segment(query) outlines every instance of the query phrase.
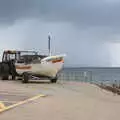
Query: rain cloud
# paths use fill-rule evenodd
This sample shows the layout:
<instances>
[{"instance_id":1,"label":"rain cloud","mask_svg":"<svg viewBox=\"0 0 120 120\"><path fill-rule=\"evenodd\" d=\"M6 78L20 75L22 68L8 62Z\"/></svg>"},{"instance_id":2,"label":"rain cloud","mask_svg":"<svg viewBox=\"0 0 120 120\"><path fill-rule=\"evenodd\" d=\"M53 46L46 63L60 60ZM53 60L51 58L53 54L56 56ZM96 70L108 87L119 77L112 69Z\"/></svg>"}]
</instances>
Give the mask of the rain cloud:
<instances>
[{"instance_id":1,"label":"rain cloud","mask_svg":"<svg viewBox=\"0 0 120 120\"><path fill-rule=\"evenodd\" d=\"M76 0L18 0L0 0L0 33L1 51L4 49L24 49L47 50L47 36L50 31L52 35L52 51L58 53L67 53L66 61L66 65L81 66L111 66L114 62L111 57L111 54L109 48L109 43L119 42L120 37L119 33L120 29L120 13L119 15L120 7L120 2L117 0ZM10 41L10 44L7 42Z\"/></svg>"}]
</instances>

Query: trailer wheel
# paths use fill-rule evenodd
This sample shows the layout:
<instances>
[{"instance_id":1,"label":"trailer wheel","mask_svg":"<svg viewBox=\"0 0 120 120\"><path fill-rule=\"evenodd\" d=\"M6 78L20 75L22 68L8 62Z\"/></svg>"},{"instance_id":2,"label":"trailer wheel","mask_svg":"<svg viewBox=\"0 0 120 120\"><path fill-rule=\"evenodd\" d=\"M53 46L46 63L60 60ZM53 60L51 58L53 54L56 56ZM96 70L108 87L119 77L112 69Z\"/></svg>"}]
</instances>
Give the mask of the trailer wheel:
<instances>
[{"instance_id":1,"label":"trailer wheel","mask_svg":"<svg viewBox=\"0 0 120 120\"><path fill-rule=\"evenodd\" d=\"M51 79L51 83L56 83L58 79L57 74L56 77Z\"/></svg>"},{"instance_id":2,"label":"trailer wheel","mask_svg":"<svg viewBox=\"0 0 120 120\"><path fill-rule=\"evenodd\" d=\"M23 73L22 83L28 83L29 79L29 74L25 72L26 73Z\"/></svg>"}]
</instances>

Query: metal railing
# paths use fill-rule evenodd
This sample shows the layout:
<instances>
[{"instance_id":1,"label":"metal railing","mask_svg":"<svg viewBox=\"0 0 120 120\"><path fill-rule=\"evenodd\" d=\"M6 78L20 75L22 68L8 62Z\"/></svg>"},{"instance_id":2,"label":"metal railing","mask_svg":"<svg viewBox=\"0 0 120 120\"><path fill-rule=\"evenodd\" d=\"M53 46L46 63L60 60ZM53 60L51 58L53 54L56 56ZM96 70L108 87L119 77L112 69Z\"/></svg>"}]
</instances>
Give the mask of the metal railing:
<instances>
[{"instance_id":1,"label":"metal railing","mask_svg":"<svg viewBox=\"0 0 120 120\"><path fill-rule=\"evenodd\" d=\"M95 83L100 84L102 83L107 84L111 84L115 83L120 85L120 73L118 72L116 73L115 71L114 73L110 72L111 73L107 72L92 71L88 70L90 71L85 70L87 71L81 70L64 70L60 73L59 80L68 81L75 81L84 82Z\"/></svg>"}]
</instances>

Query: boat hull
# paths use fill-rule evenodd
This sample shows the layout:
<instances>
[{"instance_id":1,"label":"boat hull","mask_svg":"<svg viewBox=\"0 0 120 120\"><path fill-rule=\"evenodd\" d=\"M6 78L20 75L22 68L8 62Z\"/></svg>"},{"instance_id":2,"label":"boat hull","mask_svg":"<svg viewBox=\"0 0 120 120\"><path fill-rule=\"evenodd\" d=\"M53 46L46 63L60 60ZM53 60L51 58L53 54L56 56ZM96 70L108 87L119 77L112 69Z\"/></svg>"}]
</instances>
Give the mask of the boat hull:
<instances>
[{"instance_id":1,"label":"boat hull","mask_svg":"<svg viewBox=\"0 0 120 120\"><path fill-rule=\"evenodd\" d=\"M24 65L26 64L16 64L16 69L17 73L21 75L22 74L25 72L27 72L33 75L44 76L50 78L55 78L58 73L62 70L64 63L63 57L60 59L51 59L49 62L48 59L42 60L41 63L35 63ZM59 57L60 56L56 57L59 58Z\"/></svg>"}]
</instances>

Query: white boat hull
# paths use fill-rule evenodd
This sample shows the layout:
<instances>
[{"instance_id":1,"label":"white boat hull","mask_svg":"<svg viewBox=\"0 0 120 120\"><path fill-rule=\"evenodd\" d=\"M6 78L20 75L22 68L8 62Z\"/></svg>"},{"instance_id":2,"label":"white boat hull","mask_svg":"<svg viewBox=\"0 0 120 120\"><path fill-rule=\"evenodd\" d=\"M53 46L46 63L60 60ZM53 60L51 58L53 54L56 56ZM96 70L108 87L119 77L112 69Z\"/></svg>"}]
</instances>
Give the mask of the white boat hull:
<instances>
[{"instance_id":1,"label":"white boat hull","mask_svg":"<svg viewBox=\"0 0 120 120\"><path fill-rule=\"evenodd\" d=\"M53 56L50 56L42 60L41 63L32 63L32 64L27 64L26 66L25 64L16 64L16 70L18 74L22 74L23 72L27 72L32 74L37 74L41 76L46 76L47 77L53 78L56 77L56 76L60 70L63 68L63 65L64 65L64 56L54 56L54 57ZM58 59L59 58L61 57L61 59L60 60L55 61L56 60L56 58ZM49 60L50 58L51 60ZM56 58L53 58L56 57ZM52 59L51 58L52 58ZM49 61L48 60L49 60Z\"/></svg>"}]
</instances>

